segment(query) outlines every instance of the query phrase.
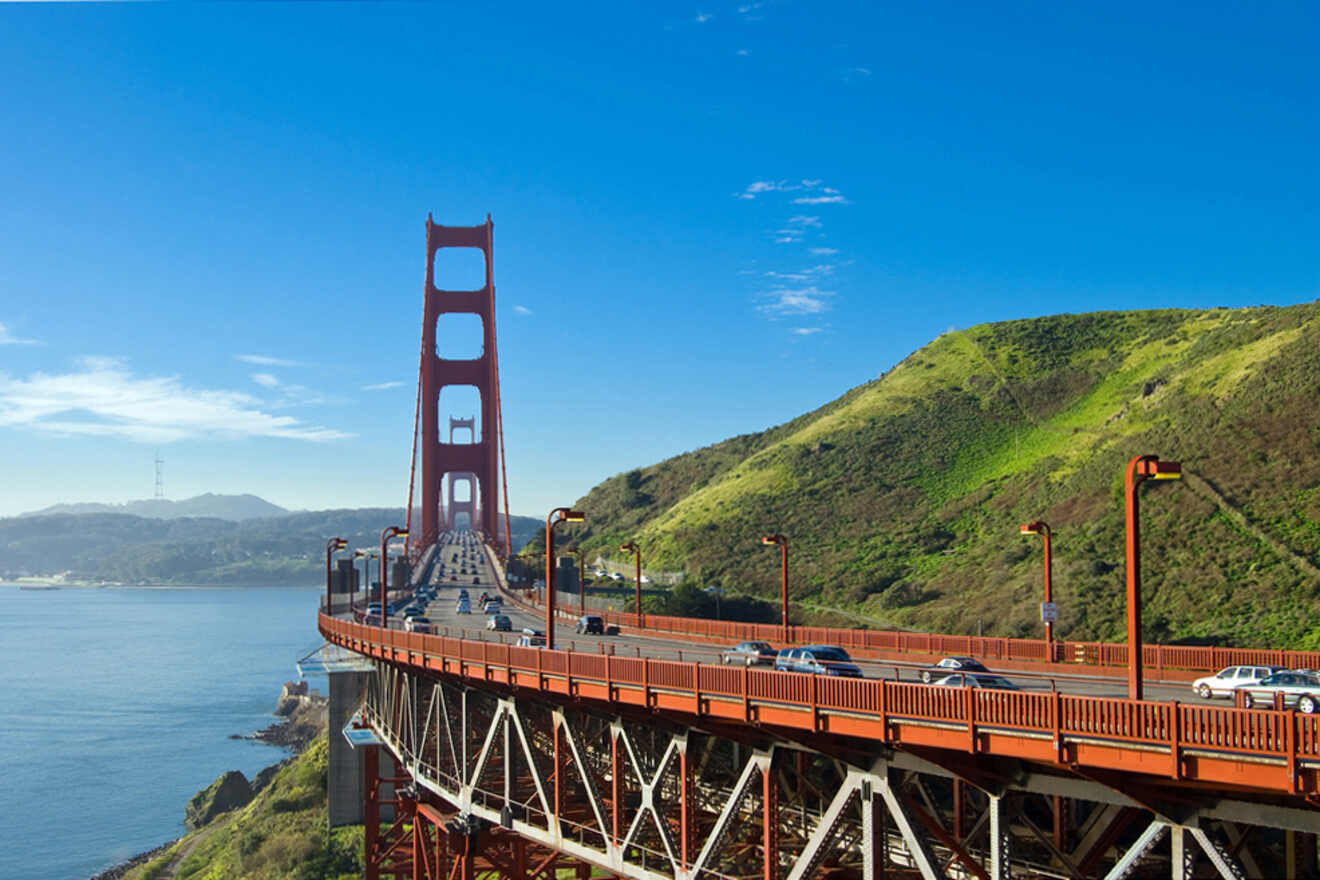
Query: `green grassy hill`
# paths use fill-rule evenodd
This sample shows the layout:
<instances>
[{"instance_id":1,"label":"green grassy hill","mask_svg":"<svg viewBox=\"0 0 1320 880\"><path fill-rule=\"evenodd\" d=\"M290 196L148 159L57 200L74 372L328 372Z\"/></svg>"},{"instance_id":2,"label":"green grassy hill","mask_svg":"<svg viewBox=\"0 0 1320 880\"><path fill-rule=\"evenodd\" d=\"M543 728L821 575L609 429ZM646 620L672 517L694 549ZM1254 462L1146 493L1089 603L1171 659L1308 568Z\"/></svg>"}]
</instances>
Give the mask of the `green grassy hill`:
<instances>
[{"instance_id":1,"label":"green grassy hill","mask_svg":"<svg viewBox=\"0 0 1320 880\"><path fill-rule=\"evenodd\" d=\"M985 325L942 335L879 378L786 425L739 437L606 480L578 503L589 515L584 526L561 527L569 541L620 560L619 542L638 539L647 569L684 570L690 583L767 597L777 595L778 555L758 538L776 530L791 538L791 593L803 608L828 607L928 630L1037 636L1041 577L1040 539L1019 535L1019 525L1039 517L1055 528L1055 584L1063 637L1116 639L1123 628L1123 469L1131 455L1150 453L1182 462L1188 480L1148 484L1143 490L1143 552L1147 638L1311 648L1320 642L1320 302L1301 306L1066 315Z\"/></svg>"}]
</instances>

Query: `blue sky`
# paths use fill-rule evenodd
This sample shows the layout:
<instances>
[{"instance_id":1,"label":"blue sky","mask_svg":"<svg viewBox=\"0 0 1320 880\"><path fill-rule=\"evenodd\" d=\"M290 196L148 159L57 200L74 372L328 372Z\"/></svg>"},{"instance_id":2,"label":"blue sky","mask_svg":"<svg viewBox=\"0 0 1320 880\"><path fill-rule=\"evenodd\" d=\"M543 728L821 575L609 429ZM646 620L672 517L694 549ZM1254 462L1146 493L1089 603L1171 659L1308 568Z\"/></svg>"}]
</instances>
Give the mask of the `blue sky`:
<instances>
[{"instance_id":1,"label":"blue sky","mask_svg":"<svg viewBox=\"0 0 1320 880\"><path fill-rule=\"evenodd\" d=\"M615 473L795 417L874 377L948 328L1063 311L1299 303L1320 297L1320 176L1315 4L846 4L749 1L694 4L384 4L298 3L0 4L0 516L64 501L123 501L152 495L156 449L164 459L166 497L250 491L291 509L403 504L406 498L420 327L425 218L463 226L494 216L498 327L512 512L540 516Z\"/></svg>"}]
</instances>

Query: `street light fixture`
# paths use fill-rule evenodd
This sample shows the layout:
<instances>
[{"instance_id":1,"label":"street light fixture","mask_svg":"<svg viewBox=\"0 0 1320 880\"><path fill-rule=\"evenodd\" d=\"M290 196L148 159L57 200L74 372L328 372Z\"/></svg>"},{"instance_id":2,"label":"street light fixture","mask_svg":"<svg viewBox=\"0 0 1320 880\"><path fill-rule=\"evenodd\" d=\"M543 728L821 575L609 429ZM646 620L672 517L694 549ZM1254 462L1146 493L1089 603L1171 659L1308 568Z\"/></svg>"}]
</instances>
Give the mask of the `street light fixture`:
<instances>
[{"instance_id":1,"label":"street light fixture","mask_svg":"<svg viewBox=\"0 0 1320 880\"><path fill-rule=\"evenodd\" d=\"M1139 487L1146 479L1173 480L1182 478L1180 462L1163 461L1154 455L1139 455L1132 458L1127 465L1125 478L1126 585L1128 652L1128 699L1139 700L1143 698L1143 682L1140 581L1139 516Z\"/></svg>"},{"instance_id":2,"label":"street light fixture","mask_svg":"<svg viewBox=\"0 0 1320 880\"><path fill-rule=\"evenodd\" d=\"M787 643L789 630L788 615L788 539L781 533L761 537L761 544L766 545L778 545L781 550L781 605L783 640Z\"/></svg>"},{"instance_id":3,"label":"street light fixture","mask_svg":"<svg viewBox=\"0 0 1320 880\"><path fill-rule=\"evenodd\" d=\"M1044 596L1041 613L1045 628L1045 636L1048 660L1054 662L1053 624L1058 612L1053 603L1051 574L1052 568L1051 543L1052 532L1048 524L1039 520L1020 526L1021 534L1039 534L1043 537L1044 559Z\"/></svg>"},{"instance_id":4,"label":"street light fixture","mask_svg":"<svg viewBox=\"0 0 1320 880\"><path fill-rule=\"evenodd\" d=\"M388 628L388 563L387 542L390 538L399 536L407 537L409 530L396 526L392 526L382 530L380 542L380 586L381 606L380 621L382 630Z\"/></svg>"},{"instance_id":5,"label":"street light fixture","mask_svg":"<svg viewBox=\"0 0 1320 880\"><path fill-rule=\"evenodd\" d=\"M545 573L546 589L546 647L550 650L554 649L554 635L555 589L553 577L553 527L560 522L582 522L585 518L583 512L565 507L560 507L552 510L546 518L546 569Z\"/></svg>"},{"instance_id":6,"label":"street light fixture","mask_svg":"<svg viewBox=\"0 0 1320 880\"><path fill-rule=\"evenodd\" d=\"M634 553L635 565L635 611L636 615L635 624L639 629L644 627L642 612L641 599L640 549L631 541L620 546L620 551Z\"/></svg>"},{"instance_id":7,"label":"street light fixture","mask_svg":"<svg viewBox=\"0 0 1320 880\"><path fill-rule=\"evenodd\" d=\"M327 615L333 615L331 583L331 558L334 551L346 549L348 541L338 537L327 539L325 559L326 603L326 611Z\"/></svg>"},{"instance_id":8,"label":"street light fixture","mask_svg":"<svg viewBox=\"0 0 1320 880\"><path fill-rule=\"evenodd\" d=\"M585 550L579 546L566 551L577 556L579 572L579 580L578 584L579 592L579 615L585 615L585 581L584 566Z\"/></svg>"}]
</instances>

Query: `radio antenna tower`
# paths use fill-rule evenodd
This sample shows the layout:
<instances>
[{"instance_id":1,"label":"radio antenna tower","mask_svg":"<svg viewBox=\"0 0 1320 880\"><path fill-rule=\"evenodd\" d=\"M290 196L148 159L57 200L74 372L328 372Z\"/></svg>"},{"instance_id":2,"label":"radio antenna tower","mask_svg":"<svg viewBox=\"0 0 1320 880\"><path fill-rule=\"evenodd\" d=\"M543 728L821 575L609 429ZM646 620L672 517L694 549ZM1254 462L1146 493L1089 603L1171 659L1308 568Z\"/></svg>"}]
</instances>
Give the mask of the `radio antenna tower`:
<instances>
[{"instance_id":1,"label":"radio antenna tower","mask_svg":"<svg viewBox=\"0 0 1320 880\"><path fill-rule=\"evenodd\" d=\"M157 449L155 457L155 483L154 496L155 500L164 500L163 485L163 472L162 467L164 462Z\"/></svg>"}]
</instances>

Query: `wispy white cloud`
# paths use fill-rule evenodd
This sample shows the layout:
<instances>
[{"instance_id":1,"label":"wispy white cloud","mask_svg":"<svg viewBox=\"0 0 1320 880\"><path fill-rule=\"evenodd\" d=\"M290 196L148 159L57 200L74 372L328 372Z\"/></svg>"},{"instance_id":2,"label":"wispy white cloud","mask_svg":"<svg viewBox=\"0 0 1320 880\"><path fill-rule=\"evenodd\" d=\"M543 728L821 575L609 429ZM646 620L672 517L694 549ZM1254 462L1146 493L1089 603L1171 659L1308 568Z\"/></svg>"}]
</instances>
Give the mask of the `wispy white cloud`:
<instances>
[{"instance_id":1,"label":"wispy white cloud","mask_svg":"<svg viewBox=\"0 0 1320 880\"><path fill-rule=\"evenodd\" d=\"M803 179L796 182L784 180L767 180L755 181L747 186L742 192L736 193L735 197L747 200L754 199L760 195L773 192L801 192L802 194L792 199L792 204L809 205L836 204L851 204L837 188L822 186L823 181L819 179ZM788 222L796 222L807 220L818 221L819 218L797 217Z\"/></svg>"},{"instance_id":2,"label":"wispy white cloud","mask_svg":"<svg viewBox=\"0 0 1320 880\"><path fill-rule=\"evenodd\" d=\"M388 381L386 382L378 383L362 386L362 390L373 391L380 391L400 387L403 383L399 381Z\"/></svg>"},{"instance_id":3,"label":"wispy white cloud","mask_svg":"<svg viewBox=\"0 0 1320 880\"><path fill-rule=\"evenodd\" d=\"M0 323L0 345L37 345L41 344L40 340L29 338L22 338L14 336L5 324Z\"/></svg>"},{"instance_id":4,"label":"wispy white cloud","mask_svg":"<svg viewBox=\"0 0 1320 880\"><path fill-rule=\"evenodd\" d=\"M792 200L794 204L807 205L840 204L851 204L845 197L839 194L826 194L828 195L802 196Z\"/></svg>"},{"instance_id":5,"label":"wispy white cloud","mask_svg":"<svg viewBox=\"0 0 1320 880\"><path fill-rule=\"evenodd\" d=\"M840 250L830 247L812 247L808 251L814 255L821 255L825 256L838 254Z\"/></svg>"},{"instance_id":6,"label":"wispy white cloud","mask_svg":"<svg viewBox=\"0 0 1320 880\"><path fill-rule=\"evenodd\" d=\"M23 379L0 372L0 427L14 427L65 436L110 436L151 443L168 442L193 437L264 437L316 441L343 439L354 435L264 411L269 405L243 392L189 388L176 377L143 377L132 374L118 358L85 357L78 360L72 372L58 375L35 373Z\"/></svg>"},{"instance_id":7,"label":"wispy white cloud","mask_svg":"<svg viewBox=\"0 0 1320 880\"><path fill-rule=\"evenodd\" d=\"M271 388L278 387L281 383L274 375L267 373L254 373L251 377L254 382L264 387Z\"/></svg>"},{"instance_id":8,"label":"wispy white cloud","mask_svg":"<svg viewBox=\"0 0 1320 880\"><path fill-rule=\"evenodd\" d=\"M802 273L783 273L775 271L766 271L763 276L783 281L804 282L809 280L809 275Z\"/></svg>"},{"instance_id":9,"label":"wispy white cloud","mask_svg":"<svg viewBox=\"0 0 1320 880\"><path fill-rule=\"evenodd\" d=\"M788 244L798 243L803 240L800 236L792 234L781 234L780 236L774 239L775 243Z\"/></svg>"},{"instance_id":10,"label":"wispy white cloud","mask_svg":"<svg viewBox=\"0 0 1320 880\"><path fill-rule=\"evenodd\" d=\"M290 367L301 366L300 362L262 355L248 354L238 354L233 356L237 361L260 366L267 366Z\"/></svg>"},{"instance_id":11,"label":"wispy white cloud","mask_svg":"<svg viewBox=\"0 0 1320 880\"><path fill-rule=\"evenodd\" d=\"M693 20L695 23L702 24L707 22L714 18L714 14L698 11Z\"/></svg>"},{"instance_id":12,"label":"wispy white cloud","mask_svg":"<svg viewBox=\"0 0 1320 880\"><path fill-rule=\"evenodd\" d=\"M842 81L849 85L866 80L872 76L872 69L862 66L856 66L844 70L841 74Z\"/></svg>"},{"instance_id":13,"label":"wispy white cloud","mask_svg":"<svg viewBox=\"0 0 1320 880\"><path fill-rule=\"evenodd\" d=\"M757 307L759 311L775 316L817 314L828 310L828 298L834 296L834 291L822 290L813 284L808 286L791 288L783 287L764 292L761 296L771 301Z\"/></svg>"},{"instance_id":14,"label":"wispy white cloud","mask_svg":"<svg viewBox=\"0 0 1320 880\"><path fill-rule=\"evenodd\" d=\"M750 50L743 48L741 48L735 51L738 56L745 57L750 55Z\"/></svg>"},{"instance_id":15,"label":"wispy white cloud","mask_svg":"<svg viewBox=\"0 0 1320 880\"><path fill-rule=\"evenodd\" d=\"M822 331L822 327L798 327L791 329L791 332L796 335L803 336L813 335Z\"/></svg>"},{"instance_id":16,"label":"wispy white cloud","mask_svg":"<svg viewBox=\"0 0 1320 880\"><path fill-rule=\"evenodd\" d=\"M533 310L521 305L514 305L513 310L515 314L524 315L529 315L533 314Z\"/></svg>"},{"instance_id":17,"label":"wispy white cloud","mask_svg":"<svg viewBox=\"0 0 1320 880\"><path fill-rule=\"evenodd\" d=\"M738 6L736 11L740 15L747 15L755 11L760 9L765 5L764 2L749 2Z\"/></svg>"},{"instance_id":18,"label":"wispy white cloud","mask_svg":"<svg viewBox=\"0 0 1320 880\"><path fill-rule=\"evenodd\" d=\"M813 216L797 215L789 218L786 222L792 225L803 227L820 228L822 224L818 216Z\"/></svg>"}]
</instances>

